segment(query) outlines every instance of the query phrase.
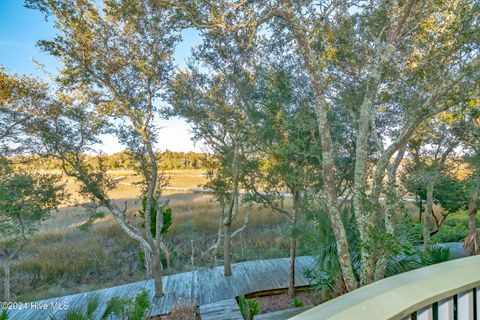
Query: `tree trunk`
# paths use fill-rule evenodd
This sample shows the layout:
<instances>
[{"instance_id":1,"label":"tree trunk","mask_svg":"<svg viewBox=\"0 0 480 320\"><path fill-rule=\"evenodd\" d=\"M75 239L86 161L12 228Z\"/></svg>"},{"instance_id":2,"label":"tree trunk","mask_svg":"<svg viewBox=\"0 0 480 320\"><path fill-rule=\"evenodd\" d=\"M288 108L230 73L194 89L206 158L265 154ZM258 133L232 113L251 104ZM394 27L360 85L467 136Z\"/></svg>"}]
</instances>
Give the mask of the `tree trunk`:
<instances>
[{"instance_id":1,"label":"tree trunk","mask_svg":"<svg viewBox=\"0 0 480 320\"><path fill-rule=\"evenodd\" d=\"M233 217L236 216L238 209L238 192L236 183L235 183L233 192L232 196L233 198L231 203L227 212L227 216L224 223L224 276L232 276L231 265L231 229Z\"/></svg>"},{"instance_id":2,"label":"tree trunk","mask_svg":"<svg viewBox=\"0 0 480 320\"><path fill-rule=\"evenodd\" d=\"M231 241L230 232L231 222L229 222L224 224L224 275L226 276L230 276L232 275L231 266L231 258L230 249Z\"/></svg>"},{"instance_id":3,"label":"tree trunk","mask_svg":"<svg viewBox=\"0 0 480 320\"><path fill-rule=\"evenodd\" d=\"M361 263L360 282L362 286L373 282L375 268L373 260L372 250L375 246L373 243L373 235L374 217L372 208L367 203L366 189L367 183L368 145L371 113L375 88L379 71L375 68L369 81L366 96L361 106L356 136L355 161L353 189L353 205L357 224L362 245L361 248Z\"/></svg>"},{"instance_id":4,"label":"tree trunk","mask_svg":"<svg viewBox=\"0 0 480 320\"><path fill-rule=\"evenodd\" d=\"M428 249L429 247L430 238L429 221L429 213L433 211L433 195L434 183L432 182L428 182L427 189L427 197L426 201L427 209L424 213L423 216L423 237L424 249Z\"/></svg>"},{"instance_id":5,"label":"tree trunk","mask_svg":"<svg viewBox=\"0 0 480 320\"><path fill-rule=\"evenodd\" d=\"M335 237L340 265L347 289L350 291L356 289L358 285L353 269L346 233L337 204L336 183L335 173L336 169L334 157L333 143L330 130L329 109L328 103L325 99L323 84L324 83L317 57L311 48L304 29L295 14L290 1L285 0L284 3L289 8L283 12L282 16L288 24L297 42L298 48L304 60L305 67L309 75L315 100L315 110L316 111L322 149L322 170L324 182L323 192L326 200L325 207L330 219Z\"/></svg>"},{"instance_id":6,"label":"tree trunk","mask_svg":"<svg viewBox=\"0 0 480 320\"><path fill-rule=\"evenodd\" d=\"M297 242L296 235L296 226L299 214L301 213L303 206L303 193L298 191L292 192L294 198L293 201L293 210L291 219L292 221L292 230L290 240L290 260L289 281L288 294L290 298L294 298L295 294L295 272L296 246Z\"/></svg>"},{"instance_id":7,"label":"tree trunk","mask_svg":"<svg viewBox=\"0 0 480 320\"><path fill-rule=\"evenodd\" d=\"M224 276L232 276L231 265L231 228L233 217L237 216L238 210L239 201L238 184L239 176L238 155L239 151L238 146L234 146L234 152L232 162L232 166L233 188L230 201L229 207L227 212L227 216L224 223Z\"/></svg>"},{"instance_id":8,"label":"tree trunk","mask_svg":"<svg viewBox=\"0 0 480 320\"><path fill-rule=\"evenodd\" d=\"M163 295L163 291L162 276L163 270L162 263L160 257L160 255L158 251L154 250L154 251L151 256L151 269L153 278L155 282L155 297L160 299Z\"/></svg>"},{"instance_id":9,"label":"tree trunk","mask_svg":"<svg viewBox=\"0 0 480 320\"><path fill-rule=\"evenodd\" d=\"M478 188L475 188L472 193L471 196L468 209L469 219L468 229L469 231L469 236L473 236L476 235L476 214L478 209L477 208L477 204L479 196L479 192Z\"/></svg>"},{"instance_id":10,"label":"tree trunk","mask_svg":"<svg viewBox=\"0 0 480 320\"><path fill-rule=\"evenodd\" d=\"M160 256L159 251L155 250L151 251L149 247L143 246L142 248L144 253L145 265L147 275L148 279L154 279L155 294L155 298L159 298L163 296L162 277L163 269Z\"/></svg>"},{"instance_id":11,"label":"tree trunk","mask_svg":"<svg viewBox=\"0 0 480 320\"><path fill-rule=\"evenodd\" d=\"M171 261L170 252L166 251L168 252L164 252L165 256L166 264L166 269L169 270L171 269Z\"/></svg>"},{"instance_id":12,"label":"tree trunk","mask_svg":"<svg viewBox=\"0 0 480 320\"><path fill-rule=\"evenodd\" d=\"M3 296L4 294L3 301L9 303L10 301L10 263L8 260L3 263L4 277L4 291Z\"/></svg>"},{"instance_id":13,"label":"tree trunk","mask_svg":"<svg viewBox=\"0 0 480 320\"><path fill-rule=\"evenodd\" d=\"M296 239L294 235L291 235L290 244L290 268L289 272L290 272L289 276L289 280L288 295L291 299L295 297L295 269L296 249Z\"/></svg>"},{"instance_id":14,"label":"tree trunk","mask_svg":"<svg viewBox=\"0 0 480 320\"><path fill-rule=\"evenodd\" d=\"M421 223L422 221L423 204L423 202L421 198L419 197L418 205L419 213L419 218L418 222Z\"/></svg>"},{"instance_id":15,"label":"tree trunk","mask_svg":"<svg viewBox=\"0 0 480 320\"><path fill-rule=\"evenodd\" d=\"M144 255L144 262L147 275L148 278L153 278L153 275L151 261L152 263L151 251L148 247L144 246L142 246L142 248Z\"/></svg>"},{"instance_id":16,"label":"tree trunk","mask_svg":"<svg viewBox=\"0 0 480 320\"><path fill-rule=\"evenodd\" d=\"M468 210L469 218L468 231L468 235L464 241L464 248L466 252L470 255L475 255L480 254L480 234L477 233L476 226L476 214L478 209L477 204L479 196L479 185L474 185L471 195Z\"/></svg>"},{"instance_id":17,"label":"tree trunk","mask_svg":"<svg viewBox=\"0 0 480 320\"><path fill-rule=\"evenodd\" d=\"M387 193L386 206L384 209L384 219L385 229L386 233L393 236L395 230L394 221L394 215L399 205L400 200L397 195L397 183L396 179L397 173L398 168L402 161L404 157L406 149L406 145L399 149L396 157L394 162L388 168ZM388 250L384 250L378 260L375 267L375 271L374 280L376 281L380 280L384 278L387 265L390 258L391 254Z\"/></svg>"},{"instance_id":18,"label":"tree trunk","mask_svg":"<svg viewBox=\"0 0 480 320\"><path fill-rule=\"evenodd\" d=\"M329 216L336 242L337 252L340 266L347 290L352 291L358 287L358 282L355 275L351 258L349 248L346 232L337 203L335 168L333 149L333 143L331 137L328 115L324 108L320 108L321 102L321 98L317 98L316 113L318 117L319 127L321 135L322 153L323 160L322 163L322 169L324 184L323 188L326 201L325 206L326 211ZM313 87L318 86L315 80Z\"/></svg>"},{"instance_id":19,"label":"tree trunk","mask_svg":"<svg viewBox=\"0 0 480 320\"><path fill-rule=\"evenodd\" d=\"M190 240L191 244L191 255L190 259L191 261L191 265L194 266L194 255L195 249L194 244L194 240Z\"/></svg>"},{"instance_id":20,"label":"tree trunk","mask_svg":"<svg viewBox=\"0 0 480 320\"><path fill-rule=\"evenodd\" d=\"M214 245L212 246L213 250L211 257L210 264L210 268L214 268L216 264L217 257L217 253L223 236L222 230L222 226L224 222L225 217L224 216L224 207L225 209L223 202L220 204L222 208L222 214L220 218L218 229L217 239Z\"/></svg>"}]
</instances>

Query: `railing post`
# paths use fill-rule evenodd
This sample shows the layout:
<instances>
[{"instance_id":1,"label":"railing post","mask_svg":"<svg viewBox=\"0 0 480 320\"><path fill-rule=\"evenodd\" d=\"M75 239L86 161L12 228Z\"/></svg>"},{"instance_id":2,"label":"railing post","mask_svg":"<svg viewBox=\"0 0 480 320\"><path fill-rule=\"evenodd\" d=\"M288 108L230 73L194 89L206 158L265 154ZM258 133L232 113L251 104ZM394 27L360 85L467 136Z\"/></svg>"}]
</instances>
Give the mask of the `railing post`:
<instances>
[{"instance_id":1,"label":"railing post","mask_svg":"<svg viewBox=\"0 0 480 320\"><path fill-rule=\"evenodd\" d=\"M469 291L465 291L458 294L458 300L457 304L458 312L458 320L472 320L474 319L473 310L474 310L473 305L473 290L467 290Z\"/></svg>"},{"instance_id":2,"label":"railing post","mask_svg":"<svg viewBox=\"0 0 480 320\"><path fill-rule=\"evenodd\" d=\"M478 288L475 288L476 292L476 299L475 304L476 302L476 308L477 320L480 320L480 287L476 287Z\"/></svg>"},{"instance_id":3,"label":"railing post","mask_svg":"<svg viewBox=\"0 0 480 320\"><path fill-rule=\"evenodd\" d=\"M418 310L417 311L417 320L433 320L433 310L432 305L428 305L430 306L427 306Z\"/></svg>"},{"instance_id":4,"label":"railing post","mask_svg":"<svg viewBox=\"0 0 480 320\"><path fill-rule=\"evenodd\" d=\"M454 301L453 297L450 297L445 299L438 302L438 320L453 320L454 318Z\"/></svg>"}]
</instances>

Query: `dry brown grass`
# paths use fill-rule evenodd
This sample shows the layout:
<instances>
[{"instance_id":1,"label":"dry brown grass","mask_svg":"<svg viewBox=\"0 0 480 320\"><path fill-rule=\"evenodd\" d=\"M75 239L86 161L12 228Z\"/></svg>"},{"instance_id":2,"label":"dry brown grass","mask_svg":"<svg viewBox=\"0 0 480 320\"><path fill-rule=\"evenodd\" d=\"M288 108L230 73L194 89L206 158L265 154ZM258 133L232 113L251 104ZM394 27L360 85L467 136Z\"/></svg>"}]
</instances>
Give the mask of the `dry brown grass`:
<instances>
[{"instance_id":1,"label":"dry brown grass","mask_svg":"<svg viewBox=\"0 0 480 320\"><path fill-rule=\"evenodd\" d=\"M190 220L194 220L198 229L202 230L217 231L221 209L217 201L211 195L196 193L194 194L177 194L170 196L171 200L171 206L174 213L179 213L174 216L176 223L173 227L174 231L178 230L178 226ZM233 228L239 228L244 222L247 212L250 212L248 225L252 227L264 225L274 225L285 221L285 217L280 214L276 213L259 205L253 205L248 207L244 206L240 207L238 215L234 221Z\"/></svg>"},{"instance_id":2,"label":"dry brown grass","mask_svg":"<svg viewBox=\"0 0 480 320\"><path fill-rule=\"evenodd\" d=\"M15 298L22 301L34 300L127 283L143 279L145 275L137 244L126 235L106 211L104 218L96 220L91 229L85 231L77 228L90 218L81 204L82 200L76 194L75 205L64 204L57 212L52 212L51 219L44 221L18 261L12 267L12 292ZM215 241L218 228L220 208L211 195L199 193L179 193L165 192L171 200L170 205L173 211L173 225L168 235L169 241L175 248L176 256L173 261L173 268L166 273L180 272L208 265L211 257L203 254ZM248 227L233 241L233 261L249 260L255 258L285 256L288 252L288 243L282 236L285 217L257 205L250 207L242 207L234 224L234 229L243 224L247 210L251 211ZM109 195L122 207L126 202L128 207L127 213L132 220L138 219L138 210L140 205L138 187L120 185ZM179 171L172 174L179 184L205 178L196 176L199 171L190 171L185 178ZM79 186L71 179L66 179L68 191L75 193ZM196 230L185 232L183 225L193 224ZM191 264L192 242L194 254L194 265ZM115 172L119 177L125 172ZM186 185L186 187L196 187L196 185ZM0 282L3 275L0 271Z\"/></svg>"},{"instance_id":3,"label":"dry brown grass","mask_svg":"<svg viewBox=\"0 0 480 320\"><path fill-rule=\"evenodd\" d=\"M39 227L39 231L26 248L19 260L12 267L12 289L15 299L23 301L34 300L85 291L136 281L144 278L145 274L137 244L126 235L106 211L104 218L96 220L90 230L82 231L78 227L88 220L89 216L81 204L86 201L78 196L78 184L71 178L65 180L68 190L73 194L72 198ZM209 265L210 255L203 255L212 245L216 239L219 223L220 207L211 195L202 193L183 193L168 191L164 194L170 198L170 205L173 211L173 224L167 236L169 242L175 249L176 255L173 260L173 268L165 273L180 272ZM258 205L241 207L233 226L234 230L242 225L247 212L251 212L247 228L235 238L232 244L233 261L273 258L288 256L287 217ZM110 196L122 208L126 202L128 209L127 213L133 221L138 218L140 187L119 184L116 189L111 191ZM170 171L171 186L182 187L196 187L204 182L205 178L200 170ZM120 170L110 173L114 176L126 176L125 182L135 182L139 179L133 172ZM418 211L413 204L407 203L406 208L411 212ZM179 318L165 318L168 319L184 319L183 308L178 309ZM285 206L291 206L290 201L286 201ZM193 251L194 263L190 260ZM0 282L3 275L0 271Z\"/></svg>"},{"instance_id":4,"label":"dry brown grass","mask_svg":"<svg viewBox=\"0 0 480 320\"><path fill-rule=\"evenodd\" d=\"M109 195L111 199L130 199L139 197L141 189L137 186L126 185L123 183L136 183L141 182L141 177L131 170L116 170L106 172L113 177L124 177L116 187L114 190L110 191ZM193 188L198 187L208 182L202 170L195 170L178 170L166 171L166 175L168 178L168 185L171 187L186 188ZM71 195L68 202L63 205L66 206L70 206L83 203L89 201L79 195L80 184L73 178L65 176L63 182L65 183L66 189Z\"/></svg>"},{"instance_id":5,"label":"dry brown grass","mask_svg":"<svg viewBox=\"0 0 480 320\"><path fill-rule=\"evenodd\" d=\"M207 180L205 176L201 174L186 174L182 175L178 173L174 173L168 172L166 176L168 180L168 186L172 187L185 188L193 188L201 186L205 184ZM142 181L142 178L138 176L126 176L125 179L121 180L122 183L138 183Z\"/></svg>"},{"instance_id":6,"label":"dry brown grass","mask_svg":"<svg viewBox=\"0 0 480 320\"><path fill-rule=\"evenodd\" d=\"M137 251L136 244L121 231L116 224L109 222L96 224L91 231L82 231L77 228L46 230L39 232L30 242L20 260L14 265L12 275L12 288L18 299L27 300L53 296L80 291L85 288L92 289L100 286L104 283L119 284L141 278L142 272L138 270Z\"/></svg>"},{"instance_id":7,"label":"dry brown grass","mask_svg":"<svg viewBox=\"0 0 480 320\"><path fill-rule=\"evenodd\" d=\"M193 302L184 302L180 301L175 303L173 307L171 312L167 315L162 316L155 318L161 320L199 320L200 318L199 312L197 308Z\"/></svg>"}]
</instances>

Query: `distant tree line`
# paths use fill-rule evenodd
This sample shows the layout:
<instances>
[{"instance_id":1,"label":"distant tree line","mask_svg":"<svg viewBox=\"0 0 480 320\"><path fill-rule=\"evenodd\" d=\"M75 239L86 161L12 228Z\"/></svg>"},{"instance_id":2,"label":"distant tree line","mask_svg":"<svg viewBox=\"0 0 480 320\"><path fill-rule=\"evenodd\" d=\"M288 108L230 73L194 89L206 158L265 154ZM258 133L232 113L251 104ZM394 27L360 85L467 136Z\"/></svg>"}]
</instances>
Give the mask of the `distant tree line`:
<instances>
[{"instance_id":1,"label":"distant tree line","mask_svg":"<svg viewBox=\"0 0 480 320\"><path fill-rule=\"evenodd\" d=\"M166 150L167 151L157 152L157 157L161 159L159 163L159 169L162 170L201 169L207 169L211 156L205 153L189 152L178 152ZM33 168L47 170L62 170L62 163L58 158L52 157L42 157L37 155L35 156L17 156L10 158L16 166L24 168ZM109 155L101 155L103 164L107 170L111 170L134 169L138 166L138 162L130 151L122 151ZM98 163L98 155L83 155L87 162Z\"/></svg>"}]
</instances>

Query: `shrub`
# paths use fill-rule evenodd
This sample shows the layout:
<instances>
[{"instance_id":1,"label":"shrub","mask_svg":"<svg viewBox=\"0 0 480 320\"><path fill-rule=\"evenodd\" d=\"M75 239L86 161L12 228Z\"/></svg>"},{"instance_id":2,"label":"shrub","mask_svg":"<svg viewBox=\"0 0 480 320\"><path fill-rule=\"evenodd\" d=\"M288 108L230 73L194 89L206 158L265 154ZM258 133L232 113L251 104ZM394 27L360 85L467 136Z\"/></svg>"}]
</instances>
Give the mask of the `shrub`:
<instances>
[{"instance_id":1,"label":"shrub","mask_svg":"<svg viewBox=\"0 0 480 320\"><path fill-rule=\"evenodd\" d=\"M107 307L102 318L102 319L106 319L111 315L115 315L121 319L132 320L140 320L144 319L146 312L150 306L150 302L148 292L144 287L134 298L124 297L114 297L107 302Z\"/></svg>"},{"instance_id":2,"label":"shrub","mask_svg":"<svg viewBox=\"0 0 480 320\"><path fill-rule=\"evenodd\" d=\"M253 320L255 316L259 314L260 312L260 303L255 299L246 299L243 295L239 297L239 305L241 313L245 320Z\"/></svg>"},{"instance_id":3,"label":"shrub","mask_svg":"<svg viewBox=\"0 0 480 320\"><path fill-rule=\"evenodd\" d=\"M341 273L340 264L338 259L336 242L334 233L329 218L321 206L315 205L306 210L306 219L304 225L304 243L310 247L310 250L317 258L316 264L304 274L310 280L322 301L327 301L347 291ZM355 222L351 213L348 208L344 208L342 212L342 218L345 228L351 252L352 261L356 271L358 272L360 261L360 250L358 232Z\"/></svg>"},{"instance_id":4,"label":"shrub","mask_svg":"<svg viewBox=\"0 0 480 320\"><path fill-rule=\"evenodd\" d=\"M5 308L0 314L0 320L8 320L8 312Z\"/></svg>"},{"instance_id":5,"label":"shrub","mask_svg":"<svg viewBox=\"0 0 480 320\"><path fill-rule=\"evenodd\" d=\"M170 320L196 320L197 318L197 310L195 306L192 302L187 303L185 302L177 302L173 307L171 312L167 315L163 316L159 319Z\"/></svg>"},{"instance_id":6,"label":"shrub","mask_svg":"<svg viewBox=\"0 0 480 320\"><path fill-rule=\"evenodd\" d=\"M107 306L100 319L104 320L108 319L112 316L115 316L123 320L141 320L145 318L145 314L150 306L150 303L147 289L141 289L134 298L124 297L113 297L107 302ZM100 298L97 296L91 296L88 300L86 309L79 307L68 311L62 319L65 320L93 320L98 318L96 315L100 302ZM51 315L49 320L59 320L56 316Z\"/></svg>"},{"instance_id":7,"label":"shrub","mask_svg":"<svg viewBox=\"0 0 480 320\"><path fill-rule=\"evenodd\" d=\"M451 255L450 250L448 247L440 247L436 246L438 247L432 247L422 253L420 258L421 266L427 266L447 261L451 259Z\"/></svg>"},{"instance_id":8,"label":"shrub","mask_svg":"<svg viewBox=\"0 0 480 320\"><path fill-rule=\"evenodd\" d=\"M304 305L301 300L297 297L294 297L292 300L292 306L296 308L301 307L305 306Z\"/></svg>"},{"instance_id":9,"label":"shrub","mask_svg":"<svg viewBox=\"0 0 480 320\"><path fill-rule=\"evenodd\" d=\"M409 250L404 251L399 255L391 259L387 267L386 276L390 276L404 272L439 263L447 261L451 259L450 249L447 247L434 246L429 249L425 251L421 248L413 248Z\"/></svg>"},{"instance_id":10,"label":"shrub","mask_svg":"<svg viewBox=\"0 0 480 320\"><path fill-rule=\"evenodd\" d=\"M435 234L432 238L433 241L438 243L449 242L458 242L463 241L466 237L468 233L468 214L465 212L459 212L448 216L437 234ZM480 227L480 219L477 219L477 227Z\"/></svg>"},{"instance_id":11,"label":"shrub","mask_svg":"<svg viewBox=\"0 0 480 320\"><path fill-rule=\"evenodd\" d=\"M433 236L432 240L437 243L452 242L458 242L462 241L466 237L468 232L467 225L458 224L454 225L442 225L438 233Z\"/></svg>"},{"instance_id":12,"label":"shrub","mask_svg":"<svg viewBox=\"0 0 480 320\"><path fill-rule=\"evenodd\" d=\"M95 314L100 304L100 300L98 296L91 296L88 300L86 309L80 307L70 310L66 313L63 319L66 320L95 320ZM52 315L51 315L49 320L60 320ZM106 319L106 317L102 317L102 319Z\"/></svg>"}]
</instances>

